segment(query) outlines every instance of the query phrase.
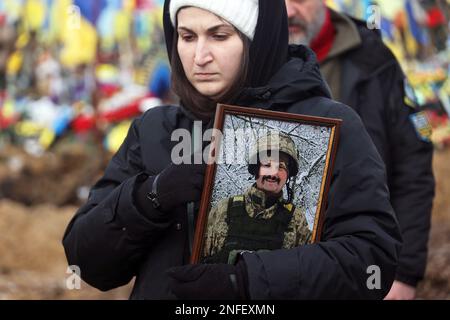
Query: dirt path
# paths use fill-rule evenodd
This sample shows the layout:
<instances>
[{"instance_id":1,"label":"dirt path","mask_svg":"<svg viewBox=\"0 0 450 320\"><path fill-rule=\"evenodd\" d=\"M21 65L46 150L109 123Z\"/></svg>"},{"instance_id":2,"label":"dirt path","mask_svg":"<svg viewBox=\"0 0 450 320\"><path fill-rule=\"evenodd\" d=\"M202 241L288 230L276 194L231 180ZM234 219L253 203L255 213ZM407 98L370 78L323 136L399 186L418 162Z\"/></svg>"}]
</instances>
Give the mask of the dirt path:
<instances>
[{"instance_id":1,"label":"dirt path","mask_svg":"<svg viewBox=\"0 0 450 320\"><path fill-rule=\"evenodd\" d=\"M430 236L429 247L428 261L425 279L419 287L418 294L418 298L429 299L450 299L450 149L435 152L434 161L434 170L436 181L436 197L434 202L432 228Z\"/></svg>"},{"instance_id":2,"label":"dirt path","mask_svg":"<svg viewBox=\"0 0 450 320\"><path fill-rule=\"evenodd\" d=\"M42 205L29 208L11 201L3 200L0 205L0 299L126 299L129 294L130 288L124 288L105 293L100 292L84 283L81 284L81 290L68 290L66 286L66 275L67 264L61 243L64 230L77 207L68 207L60 208L50 205Z\"/></svg>"}]
</instances>

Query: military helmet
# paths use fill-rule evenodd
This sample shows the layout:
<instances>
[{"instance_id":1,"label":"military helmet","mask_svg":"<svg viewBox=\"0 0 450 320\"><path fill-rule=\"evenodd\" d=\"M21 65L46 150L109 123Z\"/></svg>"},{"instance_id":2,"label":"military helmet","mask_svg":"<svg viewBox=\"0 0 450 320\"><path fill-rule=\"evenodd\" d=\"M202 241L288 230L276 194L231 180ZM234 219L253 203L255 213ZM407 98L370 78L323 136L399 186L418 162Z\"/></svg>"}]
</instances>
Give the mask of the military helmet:
<instances>
[{"instance_id":1,"label":"military helmet","mask_svg":"<svg viewBox=\"0 0 450 320\"><path fill-rule=\"evenodd\" d=\"M294 142L287 134L280 132L273 132L261 137L257 142L255 146L251 149L249 157L249 165L248 167L249 173L256 176L258 172L259 168L260 158L260 154L270 155L270 151L278 151L285 154L290 158L289 165L289 177L297 176L299 169L299 160L298 151L296 146Z\"/></svg>"}]
</instances>

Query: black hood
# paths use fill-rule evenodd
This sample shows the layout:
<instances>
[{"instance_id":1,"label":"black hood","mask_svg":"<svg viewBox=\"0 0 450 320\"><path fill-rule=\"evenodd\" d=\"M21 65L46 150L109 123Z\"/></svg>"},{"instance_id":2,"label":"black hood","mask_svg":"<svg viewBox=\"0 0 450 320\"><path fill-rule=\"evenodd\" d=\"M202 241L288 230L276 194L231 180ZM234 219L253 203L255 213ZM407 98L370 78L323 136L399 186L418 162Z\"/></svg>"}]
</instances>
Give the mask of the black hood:
<instances>
[{"instance_id":1,"label":"black hood","mask_svg":"<svg viewBox=\"0 0 450 320\"><path fill-rule=\"evenodd\" d=\"M283 109L300 101L315 97L320 97L331 98L330 88L322 77L315 53L307 47L302 45L289 46L289 59L276 73L265 86L246 89L239 100L239 105L248 106L252 106L265 109Z\"/></svg>"},{"instance_id":2,"label":"black hood","mask_svg":"<svg viewBox=\"0 0 450 320\"><path fill-rule=\"evenodd\" d=\"M266 84L287 60L288 54L288 28L286 8L284 0L259 0L259 15L255 35L250 48L250 63L249 74L246 82L246 86L251 87L258 87ZM166 0L164 6L164 14L163 18L166 43L169 59L172 57L172 47L175 31L171 23L169 10L170 0Z\"/></svg>"},{"instance_id":3,"label":"black hood","mask_svg":"<svg viewBox=\"0 0 450 320\"><path fill-rule=\"evenodd\" d=\"M250 65L246 88L234 104L244 106L268 109L278 109L312 97L321 96L331 98L330 90L322 78L314 52L304 46L288 46L288 29L286 8L284 0L259 0L259 16L254 38L250 48ZM169 59L171 57L173 40L175 31L171 23L169 10L170 0L166 0L164 7L164 29Z\"/></svg>"}]
</instances>

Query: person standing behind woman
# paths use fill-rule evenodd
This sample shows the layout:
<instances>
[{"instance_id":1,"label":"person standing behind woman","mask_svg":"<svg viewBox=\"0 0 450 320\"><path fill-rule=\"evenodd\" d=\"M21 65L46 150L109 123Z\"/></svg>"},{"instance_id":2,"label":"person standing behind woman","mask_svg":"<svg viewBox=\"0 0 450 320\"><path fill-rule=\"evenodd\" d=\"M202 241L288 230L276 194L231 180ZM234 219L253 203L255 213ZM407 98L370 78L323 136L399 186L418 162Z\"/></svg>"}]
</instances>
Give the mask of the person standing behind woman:
<instances>
[{"instance_id":1,"label":"person standing behind woman","mask_svg":"<svg viewBox=\"0 0 450 320\"><path fill-rule=\"evenodd\" d=\"M406 93L413 89L407 85L407 81L399 63L383 42L378 30L368 30L366 22L360 21L327 8L324 0L285 0L290 24L290 39L292 44L309 44L317 55L322 73L333 94L333 98L351 107L358 113L386 166L392 205L398 219L404 241L395 281L386 299L410 300L415 298L417 284L424 276L427 257L427 249L435 184L432 169L433 146L429 138L418 134L421 128L426 129L427 121L412 121L416 119L424 119L415 104L413 94Z\"/></svg>"},{"instance_id":2,"label":"person standing behind woman","mask_svg":"<svg viewBox=\"0 0 450 320\"><path fill-rule=\"evenodd\" d=\"M65 232L63 243L69 264L80 266L82 279L101 290L109 290L126 284L136 277L130 299L381 299L387 292L394 278L401 241L397 224L389 200L383 163L357 115L348 107L331 100L329 91L322 79L312 52L305 47L288 47L287 15L284 0L166 0L164 11L165 34L173 75L173 88L180 98L180 106L163 106L150 110L134 121L123 144L108 166L103 177L92 188L87 203L78 210ZM176 129L195 131L193 121L202 120L204 130L211 126L218 102L270 110L343 119L340 140L335 162L321 243L267 252L249 252L242 254L235 264L207 264L189 265L194 213L202 193L205 165L185 163L177 166L171 154L176 143L170 138ZM372 290L367 286L368 268L376 264L381 271L379 288Z\"/></svg>"}]
</instances>

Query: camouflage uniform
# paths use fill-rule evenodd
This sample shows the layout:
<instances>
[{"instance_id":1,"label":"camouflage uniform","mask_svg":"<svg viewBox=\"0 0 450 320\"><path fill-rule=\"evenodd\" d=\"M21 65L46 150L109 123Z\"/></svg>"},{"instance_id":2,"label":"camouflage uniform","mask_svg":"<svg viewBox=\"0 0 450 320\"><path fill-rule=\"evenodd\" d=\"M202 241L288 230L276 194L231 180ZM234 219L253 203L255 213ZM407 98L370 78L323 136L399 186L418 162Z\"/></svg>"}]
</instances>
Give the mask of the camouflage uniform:
<instances>
[{"instance_id":1,"label":"camouflage uniform","mask_svg":"<svg viewBox=\"0 0 450 320\"><path fill-rule=\"evenodd\" d=\"M219 202L217 206L212 209L209 215L203 256L206 257L206 262L229 262L223 257L228 257L233 250L243 251L249 249L230 246L225 254L220 252L224 249L226 242L230 240L228 233L230 225L227 220L229 213L230 207L234 205L245 207L245 211L251 219L262 219L268 221L276 216L284 213L288 216L287 223L281 237L282 241L277 248L271 249L291 248L305 244L309 242L311 238L311 232L309 228L304 214L300 208L296 208L292 203L288 203L281 196L273 206L266 208L266 197L264 192L253 186L245 194L225 199ZM268 248L261 247L252 249L261 250ZM271 238L272 235L264 235ZM221 255L220 259L216 256ZM260 234L263 238L264 234Z\"/></svg>"},{"instance_id":2,"label":"camouflage uniform","mask_svg":"<svg viewBox=\"0 0 450 320\"><path fill-rule=\"evenodd\" d=\"M255 183L245 194L221 200L216 207L212 209L209 215L203 255L203 262L222 263L226 262L231 263L237 252L245 250L255 251L262 250L288 249L308 243L312 237L303 211L292 204L293 195L288 183L289 200L285 200L282 196L268 208L266 204L266 194L257 188ZM254 176L258 176L260 160L267 156L273 158L276 152L284 153L289 159L287 169L290 178L297 176L299 169L298 152L294 142L289 136L280 132L267 134L259 139L250 154L248 171Z\"/></svg>"}]
</instances>

